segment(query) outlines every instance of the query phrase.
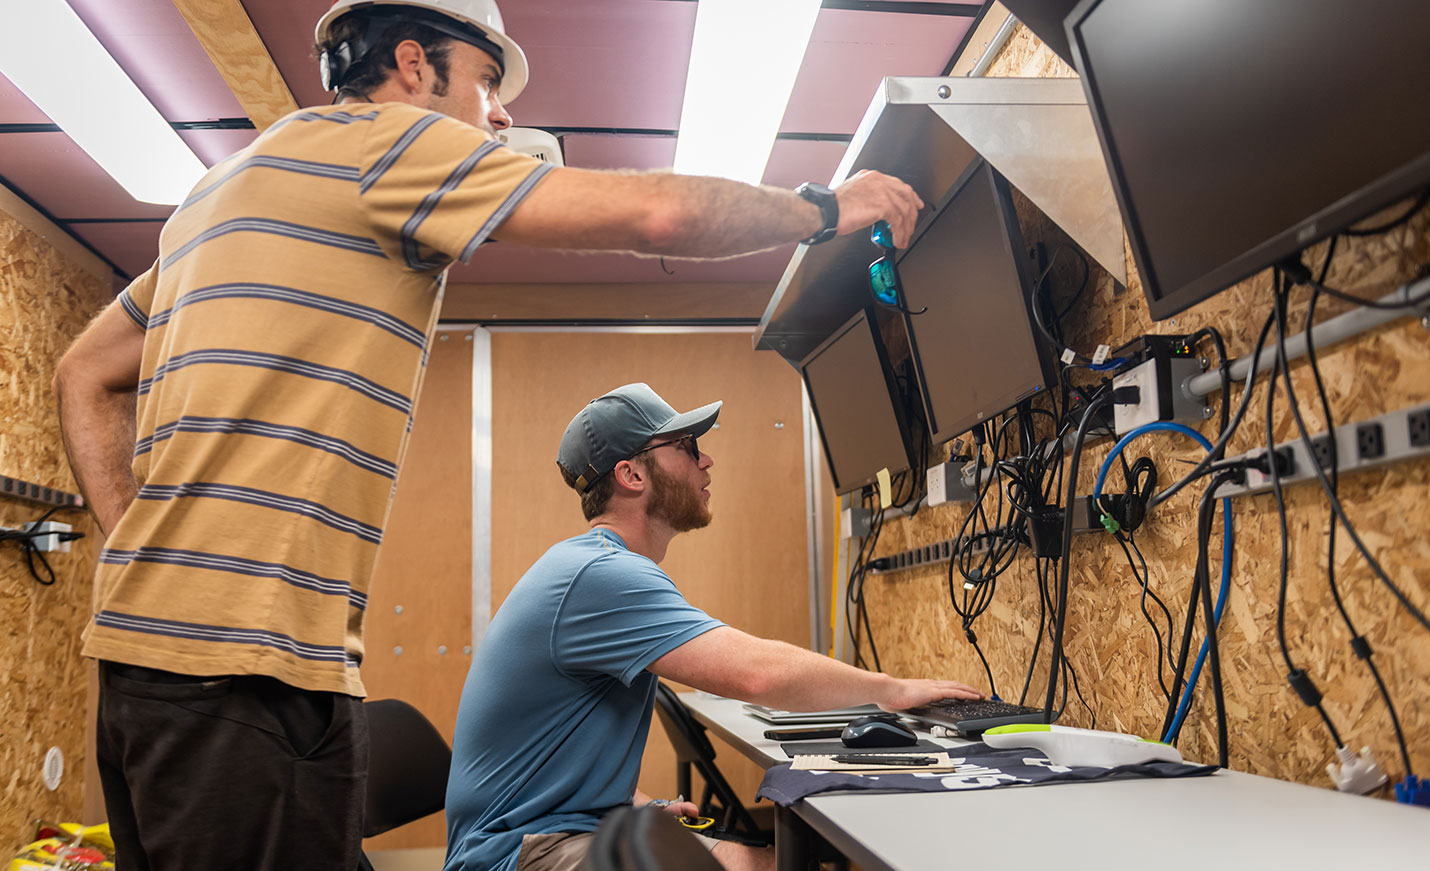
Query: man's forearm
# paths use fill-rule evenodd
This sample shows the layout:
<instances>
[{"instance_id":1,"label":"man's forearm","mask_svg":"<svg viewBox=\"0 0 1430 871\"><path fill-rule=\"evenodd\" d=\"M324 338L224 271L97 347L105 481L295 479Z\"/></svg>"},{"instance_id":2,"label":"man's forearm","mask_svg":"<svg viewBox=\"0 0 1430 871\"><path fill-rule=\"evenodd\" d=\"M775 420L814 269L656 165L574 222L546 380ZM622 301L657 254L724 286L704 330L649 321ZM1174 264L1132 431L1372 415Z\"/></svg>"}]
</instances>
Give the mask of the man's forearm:
<instances>
[{"instance_id":1,"label":"man's forearm","mask_svg":"<svg viewBox=\"0 0 1430 871\"><path fill-rule=\"evenodd\" d=\"M655 241L655 253L695 258L719 258L785 245L811 236L822 227L822 217L818 207L788 190L764 186L756 187L718 178L674 175L651 175L652 182L658 186L660 198L671 204L670 223Z\"/></svg>"},{"instance_id":2,"label":"man's forearm","mask_svg":"<svg viewBox=\"0 0 1430 871\"><path fill-rule=\"evenodd\" d=\"M896 681L885 674L863 670L825 656L781 642L767 640L766 652L757 668L763 676L749 701L789 710L819 710L866 703L886 704Z\"/></svg>"},{"instance_id":3,"label":"man's forearm","mask_svg":"<svg viewBox=\"0 0 1430 871\"><path fill-rule=\"evenodd\" d=\"M137 485L131 467L135 441L135 393L111 391L99 386L66 384L63 378L56 380L62 438L71 468L84 498L104 534L109 534L137 493Z\"/></svg>"}]
</instances>

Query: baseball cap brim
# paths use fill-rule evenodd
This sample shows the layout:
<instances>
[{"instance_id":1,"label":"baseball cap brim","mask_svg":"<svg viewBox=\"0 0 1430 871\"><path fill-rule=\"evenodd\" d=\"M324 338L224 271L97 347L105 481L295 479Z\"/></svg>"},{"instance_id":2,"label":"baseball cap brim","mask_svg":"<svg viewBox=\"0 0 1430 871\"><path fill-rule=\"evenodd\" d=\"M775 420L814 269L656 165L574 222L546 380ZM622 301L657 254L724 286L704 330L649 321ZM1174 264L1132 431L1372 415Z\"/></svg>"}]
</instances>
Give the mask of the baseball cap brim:
<instances>
[{"instance_id":1,"label":"baseball cap brim","mask_svg":"<svg viewBox=\"0 0 1430 871\"><path fill-rule=\"evenodd\" d=\"M697 437L706 433L717 420L723 401L717 401L691 411L677 415L650 436L654 438L681 433L688 433Z\"/></svg>"}]
</instances>

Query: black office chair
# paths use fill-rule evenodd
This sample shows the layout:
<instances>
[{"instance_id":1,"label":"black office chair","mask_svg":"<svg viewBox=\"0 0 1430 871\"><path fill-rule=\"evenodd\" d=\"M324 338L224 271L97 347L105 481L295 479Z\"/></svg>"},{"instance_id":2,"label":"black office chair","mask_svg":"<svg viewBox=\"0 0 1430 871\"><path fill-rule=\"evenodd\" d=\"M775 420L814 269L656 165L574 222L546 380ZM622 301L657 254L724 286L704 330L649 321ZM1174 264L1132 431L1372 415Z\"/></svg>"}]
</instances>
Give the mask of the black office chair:
<instances>
[{"instance_id":1,"label":"black office chair","mask_svg":"<svg viewBox=\"0 0 1430 871\"><path fill-rule=\"evenodd\" d=\"M656 712L675 750L677 759L677 789L682 796L694 801L691 783L691 768L699 772L704 782L703 794L698 803L700 815L716 819L720 835L749 844L766 845L773 843L772 831L761 829L745 807L715 763L715 751L707 736L705 727L696 721L689 710L665 684L658 682L656 692Z\"/></svg>"},{"instance_id":2,"label":"black office chair","mask_svg":"<svg viewBox=\"0 0 1430 871\"><path fill-rule=\"evenodd\" d=\"M583 867L588 871L721 871L722 866L698 840L669 814L654 808L622 807L608 815L597 829Z\"/></svg>"},{"instance_id":3,"label":"black office chair","mask_svg":"<svg viewBox=\"0 0 1430 871\"><path fill-rule=\"evenodd\" d=\"M370 748L363 837L370 838L444 809L452 753L443 737L425 716L412 705L395 698L366 702L363 707L367 716ZM358 871L373 871L366 856L361 855Z\"/></svg>"}]
</instances>

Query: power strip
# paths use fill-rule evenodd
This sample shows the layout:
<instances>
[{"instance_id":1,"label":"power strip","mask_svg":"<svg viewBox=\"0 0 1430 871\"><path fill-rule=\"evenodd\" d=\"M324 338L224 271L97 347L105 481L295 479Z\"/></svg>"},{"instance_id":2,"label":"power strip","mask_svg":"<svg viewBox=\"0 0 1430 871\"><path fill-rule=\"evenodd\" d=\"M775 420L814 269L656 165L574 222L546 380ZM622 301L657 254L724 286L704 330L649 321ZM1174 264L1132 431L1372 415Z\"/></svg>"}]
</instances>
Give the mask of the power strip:
<instances>
[{"instance_id":1,"label":"power strip","mask_svg":"<svg viewBox=\"0 0 1430 871\"><path fill-rule=\"evenodd\" d=\"M947 563L960 548L960 537L956 536L872 560L872 573L881 574ZM1102 526L1090 520L1091 495L1077 499L1074 510L1074 534L1103 530ZM973 550L974 555L980 553L988 546L982 545ZM1059 541L1062 512L1058 511Z\"/></svg>"},{"instance_id":2,"label":"power strip","mask_svg":"<svg viewBox=\"0 0 1430 871\"><path fill-rule=\"evenodd\" d=\"M1316 480L1314 463L1319 462L1324 469L1329 465L1331 439L1334 439L1338 469L1341 474L1380 467L1400 461L1430 456L1430 404L1407 407L1358 422L1343 424L1330 433L1319 431L1311 436L1314 453L1308 451L1299 437L1276 445L1283 471L1280 477L1283 486ZM1272 489L1270 475L1250 468L1243 483L1225 483L1217 493L1217 497L1231 497L1267 492ZM1264 447L1228 459L1255 459L1268 453ZM1285 468L1289 456L1289 469Z\"/></svg>"},{"instance_id":3,"label":"power strip","mask_svg":"<svg viewBox=\"0 0 1430 871\"><path fill-rule=\"evenodd\" d=\"M83 506L84 502L81 496L53 488L43 486L0 474L0 496L17 498L49 506Z\"/></svg>"}]
</instances>

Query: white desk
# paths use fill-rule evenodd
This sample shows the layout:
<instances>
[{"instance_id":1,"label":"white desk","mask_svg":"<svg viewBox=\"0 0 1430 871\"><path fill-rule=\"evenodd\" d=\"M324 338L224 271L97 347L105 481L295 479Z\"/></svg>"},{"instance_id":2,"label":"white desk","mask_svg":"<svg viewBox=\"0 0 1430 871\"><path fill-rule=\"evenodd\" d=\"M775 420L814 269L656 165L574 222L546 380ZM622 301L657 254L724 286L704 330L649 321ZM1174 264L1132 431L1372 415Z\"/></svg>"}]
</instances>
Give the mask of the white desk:
<instances>
[{"instance_id":1,"label":"white desk","mask_svg":"<svg viewBox=\"0 0 1430 871\"><path fill-rule=\"evenodd\" d=\"M1110 871L1154 868L1158 871L1197 871L1235 869L1280 869L1342 871L1377 868L1423 868L1430 864L1430 810L1231 771L1204 777L1060 784L945 793L823 794L798 802L777 818L777 848L782 869L805 866L810 829L868 870L925 871L969 863L974 867ZM761 737L768 725L744 712L739 702L688 693L680 695L699 721L764 767L788 761L776 742Z\"/></svg>"}]
</instances>

